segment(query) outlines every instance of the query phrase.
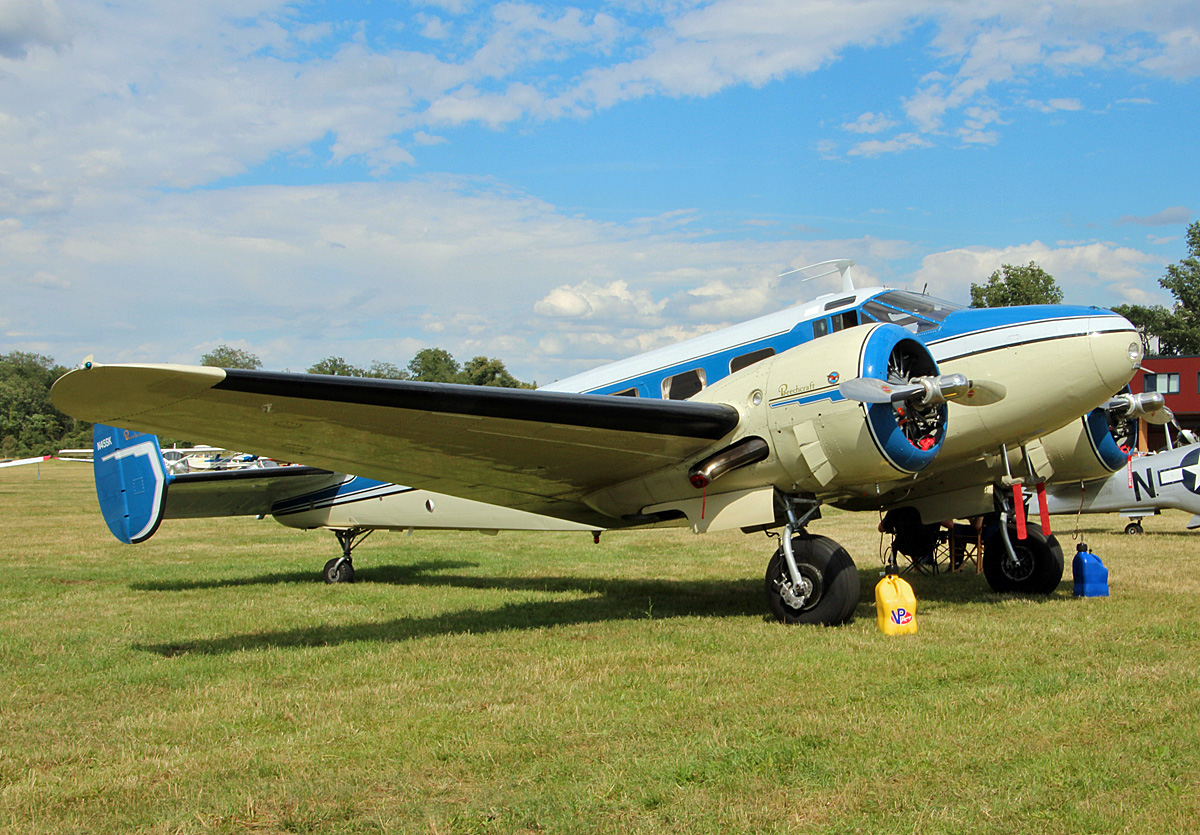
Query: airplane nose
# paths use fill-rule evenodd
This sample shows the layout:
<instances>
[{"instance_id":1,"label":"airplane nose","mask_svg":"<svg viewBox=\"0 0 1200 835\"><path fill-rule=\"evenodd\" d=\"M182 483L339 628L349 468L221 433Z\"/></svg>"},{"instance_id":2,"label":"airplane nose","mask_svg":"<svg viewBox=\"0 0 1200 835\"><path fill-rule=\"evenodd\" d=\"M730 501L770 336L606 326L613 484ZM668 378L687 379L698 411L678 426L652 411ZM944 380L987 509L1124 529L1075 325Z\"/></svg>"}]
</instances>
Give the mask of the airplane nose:
<instances>
[{"instance_id":1,"label":"airplane nose","mask_svg":"<svg viewBox=\"0 0 1200 835\"><path fill-rule=\"evenodd\" d=\"M1098 315L1089 320L1089 331L1093 360L1100 378L1113 393L1126 385L1141 364L1143 353L1141 340L1136 328L1126 318L1105 310L1105 315Z\"/></svg>"}]
</instances>

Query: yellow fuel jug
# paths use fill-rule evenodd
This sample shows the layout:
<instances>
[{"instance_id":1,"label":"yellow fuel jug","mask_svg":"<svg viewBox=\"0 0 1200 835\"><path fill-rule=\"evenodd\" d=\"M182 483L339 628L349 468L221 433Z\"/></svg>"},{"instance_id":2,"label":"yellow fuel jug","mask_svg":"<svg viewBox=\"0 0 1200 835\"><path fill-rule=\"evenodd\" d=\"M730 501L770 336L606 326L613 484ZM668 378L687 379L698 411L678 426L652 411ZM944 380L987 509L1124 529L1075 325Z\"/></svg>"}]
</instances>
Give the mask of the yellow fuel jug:
<instances>
[{"instance_id":1,"label":"yellow fuel jug","mask_svg":"<svg viewBox=\"0 0 1200 835\"><path fill-rule=\"evenodd\" d=\"M917 629L916 614L916 600L912 587L904 580L890 572L878 583L875 589L878 627L884 634L893 635L916 633Z\"/></svg>"}]
</instances>

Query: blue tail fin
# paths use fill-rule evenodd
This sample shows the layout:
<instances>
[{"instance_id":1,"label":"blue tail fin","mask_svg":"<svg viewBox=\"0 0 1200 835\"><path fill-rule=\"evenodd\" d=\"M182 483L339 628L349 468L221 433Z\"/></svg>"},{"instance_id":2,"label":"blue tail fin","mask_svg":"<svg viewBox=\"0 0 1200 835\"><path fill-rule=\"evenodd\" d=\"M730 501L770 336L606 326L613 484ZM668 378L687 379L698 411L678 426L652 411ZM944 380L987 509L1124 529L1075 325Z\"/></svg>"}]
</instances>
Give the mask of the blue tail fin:
<instances>
[{"instance_id":1,"label":"blue tail fin","mask_svg":"<svg viewBox=\"0 0 1200 835\"><path fill-rule=\"evenodd\" d=\"M166 489L173 477L166 469L156 436L95 424L94 429L94 475L99 502L106 524L117 539L126 543L142 542L153 535L162 519Z\"/></svg>"}]
</instances>

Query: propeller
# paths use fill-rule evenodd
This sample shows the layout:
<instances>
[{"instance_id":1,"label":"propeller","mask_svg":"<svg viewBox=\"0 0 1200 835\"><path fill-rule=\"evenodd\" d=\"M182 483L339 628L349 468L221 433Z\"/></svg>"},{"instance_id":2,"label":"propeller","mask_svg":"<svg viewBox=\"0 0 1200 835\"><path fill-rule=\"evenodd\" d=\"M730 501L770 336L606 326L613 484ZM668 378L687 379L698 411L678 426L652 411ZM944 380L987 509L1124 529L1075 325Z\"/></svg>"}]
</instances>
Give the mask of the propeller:
<instances>
[{"instance_id":1,"label":"propeller","mask_svg":"<svg viewBox=\"0 0 1200 835\"><path fill-rule=\"evenodd\" d=\"M937 376L918 377L906 382L894 382L864 377L853 378L840 384L839 390L844 397L866 403L883 403L905 401L916 401L919 406L936 405L951 401L971 406L981 406L996 402L1005 397L1006 391L1002 385L985 381L969 381L962 373Z\"/></svg>"},{"instance_id":2,"label":"propeller","mask_svg":"<svg viewBox=\"0 0 1200 835\"><path fill-rule=\"evenodd\" d=\"M1171 409L1166 406L1163 394L1158 392L1144 392L1139 394L1124 393L1116 395L1104 404L1102 408L1118 419L1130 419L1143 418L1150 424L1165 425L1175 419Z\"/></svg>"}]
</instances>

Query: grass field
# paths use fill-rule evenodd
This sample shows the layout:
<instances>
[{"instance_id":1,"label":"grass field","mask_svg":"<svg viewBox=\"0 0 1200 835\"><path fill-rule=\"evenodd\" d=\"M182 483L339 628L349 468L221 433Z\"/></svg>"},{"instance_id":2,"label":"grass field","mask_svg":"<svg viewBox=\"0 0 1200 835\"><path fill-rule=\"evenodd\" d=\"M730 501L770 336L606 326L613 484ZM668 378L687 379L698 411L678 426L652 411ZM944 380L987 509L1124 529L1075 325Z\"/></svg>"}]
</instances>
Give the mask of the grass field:
<instances>
[{"instance_id":1,"label":"grass field","mask_svg":"<svg viewBox=\"0 0 1200 835\"><path fill-rule=\"evenodd\" d=\"M1109 599L1072 599L1070 579L1048 600L994 595L977 575L911 576L919 600L918 635L886 638L875 627L872 595L880 564L874 515L830 513L812 528L845 543L862 571L863 597L854 622L844 628L784 627L766 620L761 578L773 543L764 537L656 532L607 534L598 547L586 535L377 534L356 551L357 584L325 587L317 572L336 549L332 536L244 518L169 522L143 546L122 546L108 536L91 491L90 467L51 462L0 471L4 565L0 643L0 830L9 833L391 833L629 832L748 833L1168 833L1196 831L1200 817L1200 535L1186 532L1182 513L1149 519L1143 537L1125 537L1116 516L1082 518L1084 539L1111 570ZM1069 560L1075 519L1055 519Z\"/></svg>"}]
</instances>

